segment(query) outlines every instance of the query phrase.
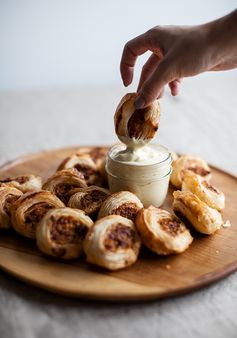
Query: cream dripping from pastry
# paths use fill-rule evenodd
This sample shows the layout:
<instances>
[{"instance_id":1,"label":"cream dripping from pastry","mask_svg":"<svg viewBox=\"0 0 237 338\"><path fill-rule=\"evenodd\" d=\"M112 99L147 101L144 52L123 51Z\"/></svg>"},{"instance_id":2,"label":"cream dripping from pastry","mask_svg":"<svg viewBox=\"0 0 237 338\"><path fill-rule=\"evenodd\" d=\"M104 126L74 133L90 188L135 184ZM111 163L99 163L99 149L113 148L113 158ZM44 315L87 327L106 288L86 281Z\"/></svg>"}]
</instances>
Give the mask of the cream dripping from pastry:
<instances>
[{"instance_id":1,"label":"cream dripping from pastry","mask_svg":"<svg viewBox=\"0 0 237 338\"><path fill-rule=\"evenodd\" d=\"M158 129L159 125L160 111L159 102L156 100L148 107L136 111L134 103L137 95L136 93L131 93L125 95L119 104L114 116L115 130L119 140L124 143L113 146L108 153L105 167L108 175L108 181L111 192L125 191L129 191L137 195L141 202L146 206L151 205L160 206L166 197L171 169L171 156L169 152L165 147L155 144L150 144Z\"/></svg>"}]
</instances>

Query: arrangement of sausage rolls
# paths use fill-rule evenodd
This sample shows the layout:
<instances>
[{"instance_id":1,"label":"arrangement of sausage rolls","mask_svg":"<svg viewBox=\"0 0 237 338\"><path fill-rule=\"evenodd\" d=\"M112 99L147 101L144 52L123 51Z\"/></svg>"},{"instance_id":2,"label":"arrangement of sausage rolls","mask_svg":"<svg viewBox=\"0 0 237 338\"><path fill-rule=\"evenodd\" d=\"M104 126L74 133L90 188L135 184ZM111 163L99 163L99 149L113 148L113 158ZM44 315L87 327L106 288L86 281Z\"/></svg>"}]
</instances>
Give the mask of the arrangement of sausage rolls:
<instances>
[{"instance_id":1,"label":"arrangement of sausage rolls","mask_svg":"<svg viewBox=\"0 0 237 338\"><path fill-rule=\"evenodd\" d=\"M57 171L42 184L41 176L30 174L0 180L0 229L12 229L23 236L36 240L36 244L41 252L49 256L64 260L77 259L85 254L87 262L94 264L112 271L128 267L136 262L142 245L159 255L179 254L188 249L194 239L190 232L190 228L207 235L213 234L224 226L221 212L225 206L225 195L210 183L211 169L205 161L197 157L189 156L179 156L173 152L173 171L171 177L171 184L181 190L173 191L173 214L163 209L152 206L144 208L142 203L136 195L128 191L121 191L111 194L109 190L101 186L101 182L106 182L106 174L103 174L105 158L108 149L103 147L93 148L81 148L63 161ZM159 106L158 101L143 111L135 111L134 102L136 95L132 93L125 96L122 100L115 114L115 125L117 134L122 138L136 138L143 142L147 142L152 138L158 127L159 121ZM143 128L139 129L142 122Z\"/></svg>"}]
</instances>

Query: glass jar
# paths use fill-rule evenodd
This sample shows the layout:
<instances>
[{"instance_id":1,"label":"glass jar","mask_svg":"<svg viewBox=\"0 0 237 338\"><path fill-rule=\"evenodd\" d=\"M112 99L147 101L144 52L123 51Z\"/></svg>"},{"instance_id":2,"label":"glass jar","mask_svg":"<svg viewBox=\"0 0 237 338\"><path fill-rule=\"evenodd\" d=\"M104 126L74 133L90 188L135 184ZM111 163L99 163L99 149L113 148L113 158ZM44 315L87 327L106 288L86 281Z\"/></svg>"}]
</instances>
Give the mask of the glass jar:
<instances>
[{"instance_id":1,"label":"glass jar","mask_svg":"<svg viewBox=\"0 0 237 338\"><path fill-rule=\"evenodd\" d=\"M108 175L108 182L111 193L123 190L132 192L138 196L144 206L152 205L158 207L162 205L166 197L168 189L170 176L172 169L171 165L172 161L171 155L167 148L160 145L153 144L149 146L153 147L158 152L162 153L161 160L151 164L144 164L124 162L115 159L115 155L120 151L125 149L124 144L117 144L109 150L106 160L106 171Z\"/></svg>"}]
</instances>

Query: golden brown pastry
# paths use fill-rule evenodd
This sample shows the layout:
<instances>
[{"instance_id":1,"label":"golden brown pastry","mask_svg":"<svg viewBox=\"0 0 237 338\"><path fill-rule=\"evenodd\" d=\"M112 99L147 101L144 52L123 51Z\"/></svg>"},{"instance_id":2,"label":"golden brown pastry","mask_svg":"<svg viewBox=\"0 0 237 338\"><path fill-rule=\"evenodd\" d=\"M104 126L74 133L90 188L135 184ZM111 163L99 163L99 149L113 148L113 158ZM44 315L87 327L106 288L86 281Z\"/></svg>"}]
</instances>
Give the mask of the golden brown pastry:
<instances>
[{"instance_id":1,"label":"golden brown pastry","mask_svg":"<svg viewBox=\"0 0 237 338\"><path fill-rule=\"evenodd\" d=\"M48 210L55 208L61 208L65 206L63 202L56 196L49 191L44 191L43 190L36 192L29 192L21 196L14 204L14 209L12 209L12 218L11 216L12 225L17 232L26 237L31 238L35 238L36 232L36 226L46 213Z\"/></svg>"},{"instance_id":2,"label":"golden brown pastry","mask_svg":"<svg viewBox=\"0 0 237 338\"><path fill-rule=\"evenodd\" d=\"M101 182L101 178L97 166L93 160L92 161L91 155L87 154L77 154L77 153L68 157L62 162L58 168L58 170L73 168L77 169L83 175L86 182L89 185L99 184Z\"/></svg>"},{"instance_id":3,"label":"golden brown pastry","mask_svg":"<svg viewBox=\"0 0 237 338\"><path fill-rule=\"evenodd\" d=\"M61 208L48 211L37 226L36 231L36 235L37 245L42 252L48 255L56 257L63 259L74 259L80 256L82 252L82 244L85 237L87 233L93 224L93 222L90 217L86 216L84 212L80 210L68 208Z\"/></svg>"},{"instance_id":4,"label":"golden brown pastry","mask_svg":"<svg viewBox=\"0 0 237 338\"><path fill-rule=\"evenodd\" d=\"M202 178L189 170L184 172L184 175L182 185L182 191L189 191L195 194L198 198L204 202L209 206L220 211L221 210L225 207L225 197L224 193L220 191L215 187L206 181L201 179Z\"/></svg>"},{"instance_id":5,"label":"golden brown pastry","mask_svg":"<svg viewBox=\"0 0 237 338\"><path fill-rule=\"evenodd\" d=\"M130 192L126 191L121 191L112 194L104 201L99 211L98 218L99 219L106 216L114 214L115 215L119 215L125 217L134 221L138 211L144 206L136 195Z\"/></svg>"},{"instance_id":6,"label":"golden brown pastry","mask_svg":"<svg viewBox=\"0 0 237 338\"><path fill-rule=\"evenodd\" d=\"M212 234L216 232L221 227L223 223L221 215L216 209L210 208L207 204L202 201L195 195L191 192L187 191L176 191L173 193L174 199L173 206L173 210L180 215L187 219L196 230L201 233L206 234Z\"/></svg>"},{"instance_id":7,"label":"golden brown pastry","mask_svg":"<svg viewBox=\"0 0 237 338\"><path fill-rule=\"evenodd\" d=\"M157 131L159 126L160 112L160 108L158 100L155 100L150 106L143 109L135 109L134 103L138 93L127 93L121 100L116 110L114 118L115 130L118 137L122 142L128 145L135 140L140 143L147 143L152 140L155 135Z\"/></svg>"},{"instance_id":8,"label":"golden brown pastry","mask_svg":"<svg viewBox=\"0 0 237 338\"><path fill-rule=\"evenodd\" d=\"M11 228L11 208L14 202L22 195L21 191L13 187L6 185L2 184L0 187L0 229L6 229Z\"/></svg>"},{"instance_id":9,"label":"golden brown pastry","mask_svg":"<svg viewBox=\"0 0 237 338\"><path fill-rule=\"evenodd\" d=\"M89 231L84 242L84 249L87 261L90 263L95 264L110 270L117 270L132 265L137 260L141 244L140 238L132 221L118 215L110 215L95 222L94 226Z\"/></svg>"},{"instance_id":10,"label":"golden brown pastry","mask_svg":"<svg viewBox=\"0 0 237 338\"><path fill-rule=\"evenodd\" d=\"M43 188L45 190L51 191L52 192L66 204L67 204L70 197L70 193L72 189L77 188L84 188L88 187L82 175L74 168L72 168L63 170L57 172L52 176L44 183Z\"/></svg>"},{"instance_id":11,"label":"golden brown pastry","mask_svg":"<svg viewBox=\"0 0 237 338\"><path fill-rule=\"evenodd\" d=\"M192 156L184 155L182 156L181 156L176 160L172 163L173 169L171 175L171 179L170 177L171 182L176 188L181 189L182 182L184 173L185 170L189 170L200 176L203 180L207 180L208 181L211 177L211 170L210 168L205 161L200 158Z\"/></svg>"},{"instance_id":12,"label":"golden brown pastry","mask_svg":"<svg viewBox=\"0 0 237 338\"><path fill-rule=\"evenodd\" d=\"M40 176L32 174L24 174L26 175L22 175L10 178L2 179L0 181L0 185L3 183L10 186L14 187L20 190L24 193L30 191L36 191L41 190L42 186L42 179Z\"/></svg>"},{"instance_id":13,"label":"golden brown pastry","mask_svg":"<svg viewBox=\"0 0 237 338\"><path fill-rule=\"evenodd\" d=\"M93 215L98 212L103 202L109 195L110 194L108 190L100 187L95 186L91 186L87 188L77 189L78 191L70 197L68 204L69 207L83 210L88 215Z\"/></svg>"},{"instance_id":14,"label":"golden brown pastry","mask_svg":"<svg viewBox=\"0 0 237 338\"><path fill-rule=\"evenodd\" d=\"M165 255L184 252L189 246L192 243L193 239L189 231L181 220L176 216L171 214L167 211L151 206L147 208L142 209L138 212L135 223L140 234L142 241L147 248L158 254Z\"/></svg>"},{"instance_id":15,"label":"golden brown pastry","mask_svg":"<svg viewBox=\"0 0 237 338\"><path fill-rule=\"evenodd\" d=\"M86 154L88 154L94 162L95 163L98 170L100 170L101 166L104 161L105 158L108 151L108 148L104 147L83 147L79 149L78 149L76 153L79 156Z\"/></svg>"}]
</instances>

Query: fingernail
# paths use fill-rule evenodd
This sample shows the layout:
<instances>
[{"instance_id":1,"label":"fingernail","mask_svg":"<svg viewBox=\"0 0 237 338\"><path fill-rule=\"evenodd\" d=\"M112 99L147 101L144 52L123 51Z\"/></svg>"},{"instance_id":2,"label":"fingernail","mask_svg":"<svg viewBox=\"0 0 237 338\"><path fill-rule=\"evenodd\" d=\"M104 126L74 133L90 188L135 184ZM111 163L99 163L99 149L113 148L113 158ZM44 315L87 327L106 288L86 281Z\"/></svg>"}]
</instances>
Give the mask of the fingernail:
<instances>
[{"instance_id":1,"label":"fingernail","mask_svg":"<svg viewBox=\"0 0 237 338\"><path fill-rule=\"evenodd\" d=\"M134 104L136 109L142 109L145 105L145 101L143 97L139 96L135 101L135 102Z\"/></svg>"}]
</instances>

